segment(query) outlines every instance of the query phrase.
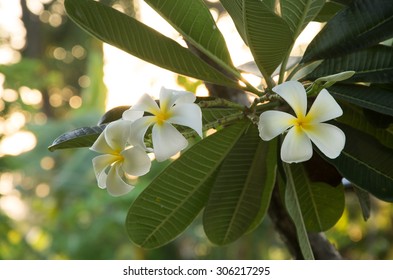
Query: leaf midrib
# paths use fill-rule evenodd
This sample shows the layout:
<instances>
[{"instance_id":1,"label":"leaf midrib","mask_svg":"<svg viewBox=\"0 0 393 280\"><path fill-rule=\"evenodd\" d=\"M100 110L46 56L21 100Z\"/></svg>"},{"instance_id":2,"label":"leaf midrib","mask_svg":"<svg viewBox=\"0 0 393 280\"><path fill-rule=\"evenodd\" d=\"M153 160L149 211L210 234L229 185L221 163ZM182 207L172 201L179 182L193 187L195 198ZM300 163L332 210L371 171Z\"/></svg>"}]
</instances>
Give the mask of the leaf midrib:
<instances>
[{"instance_id":1,"label":"leaf midrib","mask_svg":"<svg viewBox=\"0 0 393 280\"><path fill-rule=\"evenodd\" d=\"M140 244L142 245L142 246L148 243L153 236L172 218L174 214L178 212L178 210L182 208L184 204L186 204L191 196L199 190L199 188L195 188L193 192L192 192L183 199L182 203L179 203L176 208L174 208L170 215L167 215L165 219L163 219L159 226L155 227L155 229L146 237L144 242ZM215 165L208 174L208 175L205 176L205 180L201 181L202 182L198 185L200 186L213 174L215 170L220 164L225 156L223 156L222 158L221 156L221 161L217 161ZM240 137L241 137L242 133L238 133L237 137L235 139L228 150L232 149ZM243 126L242 130L243 132L245 128Z\"/></svg>"},{"instance_id":2,"label":"leaf midrib","mask_svg":"<svg viewBox=\"0 0 393 280\"><path fill-rule=\"evenodd\" d=\"M319 228L322 228L322 224L317 208L318 210L317 204L315 200L315 198L313 194L312 187L309 180L307 176L305 176L305 171L302 165L298 166L301 170L302 171L300 175L303 179L306 186L308 197L311 200L312 208L316 218L316 220L319 226Z\"/></svg>"}]
</instances>

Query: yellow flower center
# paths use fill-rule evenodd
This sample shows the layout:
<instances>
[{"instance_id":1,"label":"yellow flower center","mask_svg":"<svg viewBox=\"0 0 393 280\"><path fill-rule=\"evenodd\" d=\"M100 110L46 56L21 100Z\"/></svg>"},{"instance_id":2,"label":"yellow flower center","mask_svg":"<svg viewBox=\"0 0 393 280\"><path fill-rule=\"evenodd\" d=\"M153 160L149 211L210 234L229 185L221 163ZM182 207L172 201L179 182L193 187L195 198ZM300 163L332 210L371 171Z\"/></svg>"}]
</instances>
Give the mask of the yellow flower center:
<instances>
[{"instance_id":1,"label":"yellow flower center","mask_svg":"<svg viewBox=\"0 0 393 280\"><path fill-rule=\"evenodd\" d=\"M155 115L155 120L158 125L162 125L165 121L169 119L171 116L170 112L163 110L158 111Z\"/></svg>"},{"instance_id":2,"label":"yellow flower center","mask_svg":"<svg viewBox=\"0 0 393 280\"><path fill-rule=\"evenodd\" d=\"M302 126L304 123L302 119L296 119L295 124L295 126L303 127Z\"/></svg>"},{"instance_id":3,"label":"yellow flower center","mask_svg":"<svg viewBox=\"0 0 393 280\"><path fill-rule=\"evenodd\" d=\"M308 122L306 117L304 116L298 116L295 120L294 118L293 125L299 128L301 128L307 125Z\"/></svg>"}]
</instances>

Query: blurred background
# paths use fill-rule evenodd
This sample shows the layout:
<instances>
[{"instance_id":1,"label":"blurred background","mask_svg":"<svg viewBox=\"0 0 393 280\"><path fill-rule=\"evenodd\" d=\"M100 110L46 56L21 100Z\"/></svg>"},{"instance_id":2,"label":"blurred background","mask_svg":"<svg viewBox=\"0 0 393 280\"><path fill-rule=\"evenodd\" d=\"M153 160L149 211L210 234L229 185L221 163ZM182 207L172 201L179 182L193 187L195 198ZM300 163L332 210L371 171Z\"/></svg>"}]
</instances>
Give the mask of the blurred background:
<instances>
[{"instance_id":1,"label":"blurred background","mask_svg":"<svg viewBox=\"0 0 393 280\"><path fill-rule=\"evenodd\" d=\"M128 208L136 196L144 187L148 179L141 182L136 191L119 198L113 198L97 187L90 160L96 155L87 149L63 150L50 153L47 148L57 136L67 131L84 126L94 126L104 112L116 106L133 104L142 93L157 94L161 86L190 90L200 95L207 95L206 87L199 81L179 76L144 62L97 40L88 35L68 19L65 13L62 0L0 0L0 259L287 259L291 257L267 218L255 232L226 247L215 247L206 238L198 218L180 238L162 248L148 251L134 246L125 232L124 222ZM365 223L356 197L349 193L346 198L347 207L341 220L326 235L337 246L344 257L352 259L393 259L393 211L391 205L373 200L371 218ZM238 36L231 21L221 8L217 0L207 1L227 41L235 66L251 61L251 55ZM140 0L107 0L101 1L139 19L180 42L179 35ZM311 35L318 31L319 26L311 26Z\"/></svg>"}]
</instances>

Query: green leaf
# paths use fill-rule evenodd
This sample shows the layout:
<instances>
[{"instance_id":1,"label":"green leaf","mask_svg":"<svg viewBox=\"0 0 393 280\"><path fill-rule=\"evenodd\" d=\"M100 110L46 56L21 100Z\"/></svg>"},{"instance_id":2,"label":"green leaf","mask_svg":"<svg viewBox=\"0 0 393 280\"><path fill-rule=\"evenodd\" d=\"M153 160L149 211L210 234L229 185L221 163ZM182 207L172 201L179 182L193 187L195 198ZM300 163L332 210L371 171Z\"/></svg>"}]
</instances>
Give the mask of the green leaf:
<instances>
[{"instance_id":1,"label":"green leaf","mask_svg":"<svg viewBox=\"0 0 393 280\"><path fill-rule=\"evenodd\" d=\"M355 73L355 71L346 71L335 74L333 74L326 76L320 77L315 80L315 83L319 83L326 82L325 85L327 84L330 86L337 82L344 81L350 79Z\"/></svg>"},{"instance_id":2,"label":"green leaf","mask_svg":"<svg viewBox=\"0 0 393 280\"><path fill-rule=\"evenodd\" d=\"M393 116L391 116L370 110L371 109L363 109L363 111L364 115L369 122L377 128L381 128L386 129L392 124L393 124Z\"/></svg>"},{"instance_id":3,"label":"green leaf","mask_svg":"<svg viewBox=\"0 0 393 280\"><path fill-rule=\"evenodd\" d=\"M146 248L155 248L163 245L171 241L184 231L195 218L207 202L208 197L214 178L214 174L216 170L244 132L248 125L246 122L240 122L221 130L197 143L185 152L180 158L176 160L161 173L154 180L137 198L129 210L126 220L126 228L131 240L140 246Z\"/></svg>"},{"instance_id":4,"label":"green leaf","mask_svg":"<svg viewBox=\"0 0 393 280\"><path fill-rule=\"evenodd\" d=\"M91 147L92 145L104 129L106 125L100 125L93 127L85 127L79 128L63 134L54 140L52 144L47 148L51 151L53 151L61 149L78 148Z\"/></svg>"},{"instance_id":5,"label":"green leaf","mask_svg":"<svg viewBox=\"0 0 393 280\"><path fill-rule=\"evenodd\" d=\"M328 21L336 14L341 10L343 9L344 5L338 3L332 2L326 2L318 14L313 20L319 22L326 22Z\"/></svg>"},{"instance_id":6,"label":"green leaf","mask_svg":"<svg viewBox=\"0 0 393 280\"><path fill-rule=\"evenodd\" d=\"M151 63L179 74L188 76L214 83L231 87L239 88L237 81L232 80L196 56L189 50L181 46L180 44L138 21L114 9L92 0L65 0L65 6L66 10L71 19L87 32L101 40L119 48L139 58Z\"/></svg>"},{"instance_id":7,"label":"green leaf","mask_svg":"<svg viewBox=\"0 0 393 280\"><path fill-rule=\"evenodd\" d=\"M311 231L318 232L325 231L334 226L342 215L345 206L344 191L342 186L338 187L333 187L325 183L319 182L311 182L308 177L306 172L302 164L291 164L290 166L302 214L307 231Z\"/></svg>"},{"instance_id":8,"label":"green leaf","mask_svg":"<svg viewBox=\"0 0 393 280\"><path fill-rule=\"evenodd\" d=\"M393 134L389 133L386 129L379 128L369 122L361 108L348 104L344 103L340 103L341 107L343 110L343 115L336 120L339 122L348 125L356 129L368 134L373 137L379 140L379 142L389 148L393 149Z\"/></svg>"},{"instance_id":9,"label":"green leaf","mask_svg":"<svg viewBox=\"0 0 393 280\"><path fill-rule=\"evenodd\" d=\"M237 72L234 67L224 39L215 22L209 10L202 0L185 1L183 0L144 0L163 17L189 42L218 64L226 68Z\"/></svg>"},{"instance_id":10,"label":"green leaf","mask_svg":"<svg viewBox=\"0 0 393 280\"><path fill-rule=\"evenodd\" d=\"M336 56L340 56L375 45L393 36L393 1L389 0L380 0L377 5L375 0L358 0L352 2L350 5L339 12L331 19L313 40L308 47L304 55L303 62L309 62L324 58L330 58Z\"/></svg>"},{"instance_id":11,"label":"green leaf","mask_svg":"<svg viewBox=\"0 0 393 280\"><path fill-rule=\"evenodd\" d=\"M270 76L279 65L289 50L293 42L293 35L287 23L263 3L257 0L244 0L244 4L243 8L245 27L248 42L250 49L259 68L264 77Z\"/></svg>"},{"instance_id":12,"label":"green leaf","mask_svg":"<svg viewBox=\"0 0 393 280\"><path fill-rule=\"evenodd\" d=\"M353 186L354 191L356 195L358 198L360 206L362 211L363 218L366 222L370 217L371 213L371 201L369 192L363 190L355 186Z\"/></svg>"},{"instance_id":13,"label":"green leaf","mask_svg":"<svg viewBox=\"0 0 393 280\"><path fill-rule=\"evenodd\" d=\"M263 154L261 158L263 159L262 165L258 171L263 179L261 182L262 189L262 198L259 211L256 216L256 217L246 232L251 232L260 225L267 213L270 203L272 193L276 182L277 162L277 139L275 139L265 143Z\"/></svg>"},{"instance_id":14,"label":"green leaf","mask_svg":"<svg viewBox=\"0 0 393 280\"><path fill-rule=\"evenodd\" d=\"M271 149L268 142L263 142L259 136L258 128L250 123L250 126L247 131L239 140L222 163L217 174L210 196L204 211L203 221L205 232L210 241L216 244L221 245L227 244L233 242L246 233L258 215L264 216L268 207L274 182L272 182L274 177L276 162L269 162L266 156ZM267 170L272 171L273 174L266 173Z\"/></svg>"},{"instance_id":15,"label":"green leaf","mask_svg":"<svg viewBox=\"0 0 393 280\"><path fill-rule=\"evenodd\" d=\"M354 1L352 0L331 0L329 1L333 2L343 5L349 5Z\"/></svg>"},{"instance_id":16,"label":"green leaf","mask_svg":"<svg viewBox=\"0 0 393 280\"><path fill-rule=\"evenodd\" d=\"M263 77L255 61L250 61L246 63L238 66L237 67L238 69L244 72L253 74L262 78L264 78ZM290 56L288 59L287 65L286 66L286 70L288 70L296 66L300 62L301 58L300 56ZM281 69L282 63L272 74L272 76L278 75Z\"/></svg>"},{"instance_id":17,"label":"green leaf","mask_svg":"<svg viewBox=\"0 0 393 280\"><path fill-rule=\"evenodd\" d=\"M119 106L114 108L113 108L108 111L102 116L98 122L98 126L99 125L111 122L122 118L122 113L130 108L130 106Z\"/></svg>"},{"instance_id":18,"label":"green leaf","mask_svg":"<svg viewBox=\"0 0 393 280\"><path fill-rule=\"evenodd\" d=\"M320 77L334 74L339 72L350 71L355 71L356 73L344 82L359 82L382 83L386 83L393 82L393 47L380 45L371 48L356 52L340 57L332 58L324 60L315 70L306 77L306 79L314 80Z\"/></svg>"},{"instance_id":19,"label":"green leaf","mask_svg":"<svg viewBox=\"0 0 393 280\"><path fill-rule=\"evenodd\" d=\"M354 85L349 85L335 84L329 88L329 91L334 97L361 107L365 108L388 115L393 116L393 92L374 86Z\"/></svg>"},{"instance_id":20,"label":"green leaf","mask_svg":"<svg viewBox=\"0 0 393 280\"><path fill-rule=\"evenodd\" d=\"M362 189L367 191L382 200L386 201L393 202L393 150L386 147L379 143L376 139L353 128L342 124L337 123L337 126L343 130L346 136L346 144L344 149L339 157L335 159L330 159L326 158L327 161L334 165L341 174L347 179Z\"/></svg>"},{"instance_id":21,"label":"green leaf","mask_svg":"<svg viewBox=\"0 0 393 280\"><path fill-rule=\"evenodd\" d=\"M302 212L301 207L300 201L296 190L296 186L293 177L292 171L290 165L286 163L283 163L284 171L285 169L286 179L285 196L284 201L289 215L292 219L296 228L297 235L299 243L300 248L304 258L307 260L313 260L314 258L313 252L309 241L307 232Z\"/></svg>"},{"instance_id":22,"label":"green leaf","mask_svg":"<svg viewBox=\"0 0 393 280\"><path fill-rule=\"evenodd\" d=\"M287 23L292 33L294 38L297 38L298 36L308 23L313 20L320 11L325 4L325 0L281 0L281 13L282 17Z\"/></svg>"},{"instance_id":23,"label":"green leaf","mask_svg":"<svg viewBox=\"0 0 393 280\"><path fill-rule=\"evenodd\" d=\"M243 15L243 4L244 0L220 0L221 3L224 7L232 19L238 32L242 38L245 43L248 44L247 39L247 37L245 31L245 27Z\"/></svg>"}]
</instances>

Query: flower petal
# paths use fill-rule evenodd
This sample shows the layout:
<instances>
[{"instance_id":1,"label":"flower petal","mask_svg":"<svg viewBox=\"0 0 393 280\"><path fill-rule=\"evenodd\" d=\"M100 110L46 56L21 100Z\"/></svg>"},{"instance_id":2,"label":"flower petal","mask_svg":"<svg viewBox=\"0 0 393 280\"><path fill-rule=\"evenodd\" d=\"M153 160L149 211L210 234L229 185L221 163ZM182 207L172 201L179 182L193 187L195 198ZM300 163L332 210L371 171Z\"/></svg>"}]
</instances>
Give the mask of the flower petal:
<instances>
[{"instance_id":1,"label":"flower petal","mask_svg":"<svg viewBox=\"0 0 393 280\"><path fill-rule=\"evenodd\" d=\"M174 106L171 110L171 117L167 120L169 123L181 125L189 127L195 130L202 139L202 114L201 109L198 105L194 104L181 103Z\"/></svg>"},{"instance_id":2,"label":"flower petal","mask_svg":"<svg viewBox=\"0 0 393 280\"><path fill-rule=\"evenodd\" d=\"M97 180L98 186L101 188L106 188L106 170L110 165L118 160L118 157L117 157L113 155L106 154L104 155L100 155L96 157L92 160L94 172Z\"/></svg>"},{"instance_id":3,"label":"flower petal","mask_svg":"<svg viewBox=\"0 0 393 280\"><path fill-rule=\"evenodd\" d=\"M146 149L145 141L144 140L146 132L150 125L154 123L155 116L147 116L141 118L137 120L131 124L131 129L128 140L129 140L129 143L135 146L139 146L145 149Z\"/></svg>"},{"instance_id":4,"label":"flower petal","mask_svg":"<svg viewBox=\"0 0 393 280\"><path fill-rule=\"evenodd\" d=\"M196 97L194 93L186 91L174 91L174 95L177 97L175 103L175 104L190 103L194 103L196 99Z\"/></svg>"},{"instance_id":5,"label":"flower petal","mask_svg":"<svg viewBox=\"0 0 393 280\"><path fill-rule=\"evenodd\" d=\"M128 121L132 121L132 122L144 116L144 111L140 111L136 110L132 107L131 108L123 112L122 117L123 119Z\"/></svg>"},{"instance_id":6,"label":"flower petal","mask_svg":"<svg viewBox=\"0 0 393 280\"><path fill-rule=\"evenodd\" d=\"M165 89L167 88L162 87L160 93L160 106L161 110L165 111L170 110L170 109L173 105L185 103L192 103L196 100L196 96L192 93L187 91L182 91L170 89Z\"/></svg>"},{"instance_id":7,"label":"flower petal","mask_svg":"<svg viewBox=\"0 0 393 280\"><path fill-rule=\"evenodd\" d=\"M311 158L313 151L311 142L306 133L304 133L302 129L298 126L294 126L294 127L290 129L284 140L282 144L281 151L281 158L284 162L293 163L301 162L309 160Z\"/></svg>"},{"instance_id":8,"label":"flower petal","mask_svg":"<svg viewBox=\"0 0 393 280\"><path fill-rule=\"evenodd\" d=\"M177 97L174 93L175 91L171 89L168 89L164 87L162 87L160 91L159 98L160 103L160 107L161 111L166 112L175 104Z\"/></svg>"},{"instance_id":9,"label":"flower petal","mask_svg":"<svg viewBox=\"0 0 393 280\"><path fill-rule=\"evenodd\" d=\"M343 111L339 105L326 89L322 89L312 105L307 115L307 122L311 123L315 123L327 121L333 119L342 115Z\"/></svg>"},{"instance_id":10,"label":"flower petal","mask_svg":"<svg viewBox=\"0 0 393 280\"><path fill-rule=\"evenodd\" d=\"M156 114L160 111L159 107L156 102L151 96L147 94L143 94L136 104L132 106L129 110L138 111L144 111L149 112L155 115Z\"/></svg>"},{"instance_id":11,"label":"flower petal","mask_svg":"<svg viewBox=\"0 0 393 280\"><path fill-rule=\"evenodd\" d=\"M132 122L124 120L118 120L108 124L104 131L106 141L111 148L118 153L124 149L126 145L130 132Z\"/></svg>"},{"instance_id":12,"label":"flower petal","mask_svg":"<svg viewBox=\"0 0 393 280\"><path fill-rule=\"evenodd\" d=\"M305 90L302 84L296 81L288 81L273 87L273 91L280 95L291 107L295 113L297 117L302 117L306 115L307 105L307 95Z\"/></svg>"},{"instance_id":13,"label":"flower petal","mask_svg":"<svg viewBox=\"0 0 393 280\"><path fill-rule=\"evenodd\" d=\"M120 153L124 159L122 166L123 169L127 174L135 176L141 176L149 172L151 166L151 162L149 157L146 153L145 150L139 147L132 147Z\"/></svg>"},{"instance_id":14,"label":"flower petal","mask_svg":"<svg viewBox=\"0 0 393 280\"><path fill-rule=\"evenodd\" d=\"M282 133L286 130L293 125L293 123L296 118L288 113L277 111L270 111L272 110L263 112L260 116L258 127L260 136L263 140L268 141L272 139Z\"/></svg>"},{"instance_id":15,"label":"flower petal","mask_svg":"<svg viewBox=\"0 0 393 280\"><path fill-rule=\"evenodd\" d=\"M113 196L120 196L125 194L132 190L134 186L127 184L122 178L123 176L121 166L121 165L117 163L111 167L108 174L106 184L108 193Z\"/></svg>"},{"instance_id":16,"label":"flower petal","mask_svg":"<svg viewBox=\"0 0 393 280\"><path fill-rule=\"evenodd\" d=\"M105 138L105 135L104 130L98 137L90 148L90 150L100 153L107 154L114 154L115 152L108 144Z\"/></svg>"},{"instance_id":17,"label":"flower petal","mask_svg":"<svg viewBox=\"0 0 393 280\"><path fill-rule=\"evenodd\" d=\"M345 145L345 135L343 131L337 127L333 125L324 123L319 123L317 124L307 125L304 130L313 143L317 146L319 150L325 154L328 157L333 159L339 156Z\"/></svg>"},{"instance_id":18,"label":"flower petal","mask_svg":"<svg viewBox=\"0 0 393 280\"><path fill-rule=\"evenodd\" d=\"M152 131L153 147L154 151L157 161L163 161L169 158L177 153L187 147L188 142L183 135L174 128L171 124L165 122L161 125L154 125Z\"/></svg>"}]
</instances>

